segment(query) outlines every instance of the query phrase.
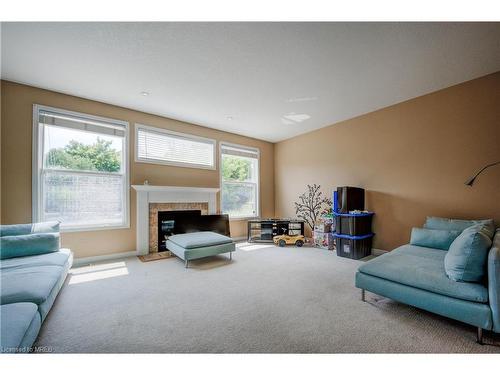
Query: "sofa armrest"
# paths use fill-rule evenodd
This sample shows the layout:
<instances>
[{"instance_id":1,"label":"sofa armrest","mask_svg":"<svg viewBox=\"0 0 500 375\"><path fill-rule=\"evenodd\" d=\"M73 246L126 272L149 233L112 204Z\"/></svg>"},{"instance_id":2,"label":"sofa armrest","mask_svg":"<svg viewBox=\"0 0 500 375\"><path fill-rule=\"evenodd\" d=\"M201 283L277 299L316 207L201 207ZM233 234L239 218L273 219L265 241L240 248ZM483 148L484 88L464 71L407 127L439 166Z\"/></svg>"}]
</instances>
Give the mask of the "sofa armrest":
<instances>
[{"instance_id":1,"label":"sofa armrest","mask_svg":"<svg viewBox=\"0 0 500 375\"><path fill-rule=\"evenodd\" d=\"M488 256L488 286L490 306L492 311L493 331L500 332L500 230L497 230L494 238L493 245Z\"/></svg>"}]
</instances>

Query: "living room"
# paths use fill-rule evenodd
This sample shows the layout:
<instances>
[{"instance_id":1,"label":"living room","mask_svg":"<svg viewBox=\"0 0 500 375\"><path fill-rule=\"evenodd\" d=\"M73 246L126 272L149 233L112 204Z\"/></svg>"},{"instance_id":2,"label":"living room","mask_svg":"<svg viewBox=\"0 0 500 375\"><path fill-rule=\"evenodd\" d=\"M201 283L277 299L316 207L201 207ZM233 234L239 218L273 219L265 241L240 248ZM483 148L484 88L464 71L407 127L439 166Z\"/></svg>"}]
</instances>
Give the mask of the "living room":
<instances>
[{"instance_id":1,"label":"living room","mask_svg":"<svg viewBox=\"0 0 500 375\"><path fill-rule=\"evenodd\" d=\"M40 353L106 354L116 353L361 353L415 353L500 354L500 22L5 22L1 22L1 198L0 203L1 355Z\"/></svg>"}]
</instances>

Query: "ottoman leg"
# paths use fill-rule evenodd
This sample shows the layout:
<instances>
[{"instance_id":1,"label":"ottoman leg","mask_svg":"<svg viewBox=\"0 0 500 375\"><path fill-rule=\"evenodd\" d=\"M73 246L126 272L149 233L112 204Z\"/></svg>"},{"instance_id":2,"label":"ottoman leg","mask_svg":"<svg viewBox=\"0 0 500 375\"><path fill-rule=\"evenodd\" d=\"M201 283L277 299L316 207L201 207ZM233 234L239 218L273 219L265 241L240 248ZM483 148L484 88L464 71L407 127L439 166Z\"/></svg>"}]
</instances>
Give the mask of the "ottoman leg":
<instances>
[{"instance_id":1,"label":"ottoman leg","mask_svg":"<svg viewBox=\"0 0 500 375\"><path fill-rule=\"evenodd\" d=\"M185 268L188 268L188 262L189 262L187 258L185 261Z\"/></svg>"},{"instance_id":2,"label":"ottoman leg","mask_svg":"<svg viewBox=\"0 0 500 375\"><path fill-rule=\"evenodd\" d=\"M230 252L230 256L229 257L231 261L232 259L232 252Z\"/></svg>"}]
</instances>

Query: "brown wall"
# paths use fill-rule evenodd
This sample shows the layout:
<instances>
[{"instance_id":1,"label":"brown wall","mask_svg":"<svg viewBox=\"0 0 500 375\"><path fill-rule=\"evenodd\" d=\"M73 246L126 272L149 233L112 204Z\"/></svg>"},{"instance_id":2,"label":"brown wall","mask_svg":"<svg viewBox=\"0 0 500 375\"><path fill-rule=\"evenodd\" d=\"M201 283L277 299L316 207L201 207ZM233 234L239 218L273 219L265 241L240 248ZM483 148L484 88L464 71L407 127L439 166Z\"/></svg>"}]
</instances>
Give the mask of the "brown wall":
<instances>
[{"instance_id":1,"label":"brown wall","mask_svg":"<svg viewBox=\"0 0 500 375\"><path fill-rule=\"evenodd\" d=\"M374 247L389 250L408 241L411 226L421 226L427 215L469 218L494 218L500 225L500 167L493 168L482 174L471 189L462 183L485 163L500 160L500 72L324 128L274 145L270 143L106 104L4 81L1 86L1 222L5 224L31 222L31 150L32 104L41 104L128 121L132 126L135 122L261 148L261 216L294 216L293 203L309 182L321 184L326 194L330 195L333 187L347 185L364 187L367 191L367 208L376 212L374 229L377 234ZM77 257L83 257L135 250L135 190L131 194L131 229L63 234L63 245L73 249ZM132 184L140 184L147 178L151 184L164 185L219 187L218 171L133 163L134 132L130 132L130 164ZM245 221L231 222L232 236L246 235Z\"/></svg>"},{"instance_id":2,"label":"brown wall","mask_svg":"<svg viewBox=\"0 0 500 375\"><path fill-rule=\"evenodd\" d=\"M294 216L293 203L299 194L305 190L307 184L319 183L329 196L333 187L348 185L366 188L367 208L376 212L374 228L376 234L374 248L389 250L408 242L411 228L422 225L427 215L462 218L493 218L500 226L500 167L491 168L479 177L472 188L465 186L464 181L485 164L500 160L500 72L493 74L383 109L275 144L275 207L277 216Z\"/></svg>"},{"instance_id":3,"label":"brown wall","mask_svg":"<svg viewBox=\"0 0 500 375\"><path fill-rule=\"evenodd\" d=\"M130 184L142 184L146 178L154 185L192 186L199 187L219 187L219 171L166 166L140 163L134 163L134 134L133 127L135 122L153 126L213 138L218 140L256 147L261 151L260 173L261 189L260 193L261 215L266 216L274 216L274 174L273 152L274 144L165 118L111 105L9 82L1 81L2 98L1 161L2 206L1 221L5 224L31 222L31 214L32 104L41 104L130 122ZM131 188L130 217L131 225L130 229L87 232L63 233L62 238L63 246L71 248L77 257L86 257L135 250L136 193ZM231 221L231 233L233 237L246 236L246 221Z\"/></svg>"}]
</instances>

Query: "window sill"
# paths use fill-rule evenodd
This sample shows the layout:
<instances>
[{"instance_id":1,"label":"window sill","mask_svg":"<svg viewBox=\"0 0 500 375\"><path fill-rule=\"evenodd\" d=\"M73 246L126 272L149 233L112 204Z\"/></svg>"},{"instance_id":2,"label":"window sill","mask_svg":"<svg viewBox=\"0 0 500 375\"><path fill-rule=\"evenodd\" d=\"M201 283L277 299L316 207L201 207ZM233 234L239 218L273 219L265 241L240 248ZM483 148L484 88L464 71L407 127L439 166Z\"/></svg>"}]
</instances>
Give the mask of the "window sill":
<instances>
[{"instance_id":1,"label":"window sill","mask_svg":"<svg viewBox=\"0 0 500 375\"><path fill-rule=\"evenodd\" d=\"M88 232L101 231L112 230L129 229L131 225L128 224L124 225L109 226L87 227L77 227L61 228L59 232L63 233Z\"/></svg>"}]
</instances>

